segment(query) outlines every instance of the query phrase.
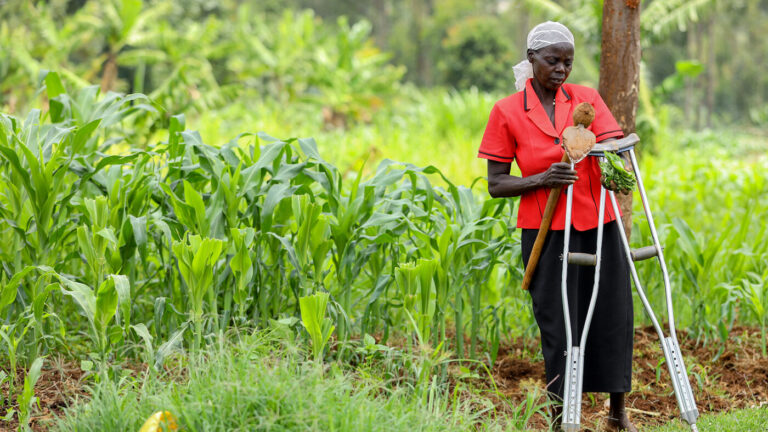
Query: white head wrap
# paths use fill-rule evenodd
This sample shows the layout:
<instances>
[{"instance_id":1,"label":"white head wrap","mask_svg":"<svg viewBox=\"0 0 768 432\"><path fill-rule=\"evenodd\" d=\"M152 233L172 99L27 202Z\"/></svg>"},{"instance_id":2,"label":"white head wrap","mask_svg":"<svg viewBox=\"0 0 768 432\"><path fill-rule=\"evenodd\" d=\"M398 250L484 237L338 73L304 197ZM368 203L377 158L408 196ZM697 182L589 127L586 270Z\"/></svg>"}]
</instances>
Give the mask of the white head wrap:
<instances>
[{"instance_id":1,"label":"white head wrap","mask_svg":"<svg viewBox=\"0 0 768 432\"><path fill-rule=\"evenodd\" d=\"M536 26L530 31L527 37L527 49L536 50L558 43L568 43L574 46L574 37L570 30L562 24L557 22L547 21ZM533 77L533 70L532 65L527 58L513 67L515 79L515 88L520 91L524 89L528 79Z\"/></svg>"}]
</instances>

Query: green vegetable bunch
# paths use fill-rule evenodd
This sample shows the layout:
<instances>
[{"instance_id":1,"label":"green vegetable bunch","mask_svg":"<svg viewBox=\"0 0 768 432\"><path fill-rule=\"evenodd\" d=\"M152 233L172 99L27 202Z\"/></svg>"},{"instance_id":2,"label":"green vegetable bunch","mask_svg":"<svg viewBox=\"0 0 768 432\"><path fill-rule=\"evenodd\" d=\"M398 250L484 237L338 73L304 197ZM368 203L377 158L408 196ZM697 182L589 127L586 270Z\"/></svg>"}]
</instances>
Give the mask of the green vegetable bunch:
<instances>
[{"instance_id":1,"label":"green vegetable bunch","mask_svg":"<svg viewBox=\"0 0 768 432\"><path fill-rule=\"evenodd\" d=\"M601 174L601 182L605 188L625 194L629 194L634 190L636 183L636 177L632 172L628 172L624 167L623 161L617 154L610 152L605 152L603 161L600 162Z\"/></svg>"}]
</instances>

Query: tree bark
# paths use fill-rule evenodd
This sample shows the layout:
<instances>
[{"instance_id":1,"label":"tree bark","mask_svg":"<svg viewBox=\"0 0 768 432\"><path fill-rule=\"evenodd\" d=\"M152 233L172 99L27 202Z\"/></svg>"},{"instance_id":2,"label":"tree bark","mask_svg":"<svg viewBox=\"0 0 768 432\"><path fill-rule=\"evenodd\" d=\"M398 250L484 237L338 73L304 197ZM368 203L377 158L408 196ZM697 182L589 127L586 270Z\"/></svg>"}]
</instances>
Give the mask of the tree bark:
<instances>
[{"instance_id":1,"label":"tree bark","mask_svg":"<svg viewBox=\"0 0 768 432\"><path fill-rule=\"evenodd\" d=\"M117 55L110 51L110 52L104 66L101 82L101 86L100 84L102 94L114 89L114 85L117 79Z\"/></svg>"},{"instance_id":2,"label":"tree bark","mask_svg":"<svg viewBox=\"0 0 768 432\"><path fill-rule=\"evenodd\" d=\"M713 125L712 121L714 106L714 96L715 92L717 67L715 59L715 46L717 40L715 34L716 30L715 21L717 14L713 14L709 19L708 26L708 42L707 61L706 76L707 80L706 91L706 126L710 129Z\"/></svg>"},{"instance_id":3,"label":"tree bark","mask_svg":"<svg viewBox=\"0 0 768 432\"><path fill-rule=\"evenodd\" d=\"M685 87L684 112L685 123L687 127L692 128L694 127L694 119L695 93L694 78L687 76L684 77ZM689 23L686 32L686 50L688 59L695 59L696 57L697 46L696 41L696 32L694 27L694 23Z\"/></svg>"},{"instance_id":4,"label":"tree bark","mask_svg":"<svg viewBox=\"0 0 768 432\"><path fill-rule=\"evenodd\" d=\"M517 46L520 53L525 52L525 48L527 47L527 33L531 30L530 21L530 15L527 9L528 8L520 7L517 16L520 24L519 27L519 32L518 39L521 43Z\"/></svg>"},{"instance_id":5,"label":"tree bark","mask_svg":"<svg viewBox=\"0 0 768 432\"><path fill-rule=\"evenodd\" d=\"M372 10L369 11L369 16L373 18L374 22L373 33L377 46L382 50L387 50L390 31L390 23L391 19L390 14L390 9L387 3L387 0L374 0L372 3Z\"/></svg>"},{"instance_id":6,"label":"tree bark","mask_svg":"<svg viewBox=\"0 0 768 432\"><path fill-rule=\"evenodd\" d=\"M413 32L413 39L415 44L416 56L416 65L418 81L421 85L431 85L431 74L428 47L424 32L425 22L431 14L431 0L414 0L412 4L414 21Z\"/></svg>"},{"instance_id":7,"label":"tree bark","mask_svg":"<svg viewBox=\"0 0 768 432\"><path fill-rule=\"evenodd\" d=\"M691 27L695 29L694 33L696 40L696 53L693 58L698 59L699 62L703 62L706 56L706 41L702 34L704 29L703 23L691 23ZM694 126L695 130L701 130L702 106L702 95L694 90L693 108L694 118ZM692 79L694 89L701 89L705 76L701 74Z\"/></svg>"},{"instance_id":8,"label":"tree bark","mask_svg":"<svg viewBox=\"0 0 768 432\"><path fill-rule=\"evenodd\" d=\"M639 83L641 50L640 39L640 0L605 0L603 7L602 34L602 50L600 66L599 92L626 135L635 131L636 114L638 103L638 87ZM623 214L623 222L628 238L631 234L632 218L632 195L617 194L617 198Z\"/></svg>"}]
</instances>

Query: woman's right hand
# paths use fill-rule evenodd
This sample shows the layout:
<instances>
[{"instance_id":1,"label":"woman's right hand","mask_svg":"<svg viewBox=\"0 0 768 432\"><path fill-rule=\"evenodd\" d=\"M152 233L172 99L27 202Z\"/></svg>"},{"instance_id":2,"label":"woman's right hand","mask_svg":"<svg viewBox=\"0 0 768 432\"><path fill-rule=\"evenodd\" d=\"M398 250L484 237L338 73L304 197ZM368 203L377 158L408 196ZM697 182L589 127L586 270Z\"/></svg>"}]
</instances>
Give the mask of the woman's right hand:
<instances>
[{"instance_id":1,"label":"woman's right hand","mask_svg":"<svg viewBox=\"0 0 768 432\"><path fill-rule=\"evenodd\" d=\"M570 164L565 162L555 162L547 170L541 174L541 183L542 187L552 188L562 186L566 186L574 183L578 179L576 171L572 169Z\"/></svg>"}]
</instances>

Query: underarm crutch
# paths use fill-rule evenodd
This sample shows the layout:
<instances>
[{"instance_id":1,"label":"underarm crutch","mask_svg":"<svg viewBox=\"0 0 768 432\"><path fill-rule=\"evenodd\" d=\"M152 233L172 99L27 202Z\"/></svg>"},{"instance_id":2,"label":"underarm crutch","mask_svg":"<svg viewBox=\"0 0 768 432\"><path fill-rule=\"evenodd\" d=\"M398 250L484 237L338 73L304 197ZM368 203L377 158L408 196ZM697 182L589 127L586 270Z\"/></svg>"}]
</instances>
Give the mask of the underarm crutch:
<instances>
[{"instance_id":1,"label":"underarm crutch","mask_svg":"<svg viewBox=\"0 0 768 432\"><path fill-rule=\"evenodd\" d=\"M606 150L621 153L627 152L637 180L638 189L653 241L653 245L631 250L623 225L614 192L609 192L611 203L615 216L625 254L636 289L646 311L661 341L662 348L670 374L681 416L689 425L692 432L698 432L696 422L699 415L676 335L670 283L662 249L651 213L633 146L640 140L635 133L623 139L596 145L589 154L592 156L603 157ZM579 348L570 346L571 339L565 280L568 262L580 264L579 260L574 261L568 251L571 200L569 187L568 205L566 211L566 224L564 252L563 273L563 300L566 323L567 340L569 344L566 369L566 391L564 395L563 420L563 429L567 431L578 431L580 418L583 350L596 295L599 274L600 244L602 240L602 233L598 229L598 243L596 256L593 260L596 266L595 286ZM634 262L649 259L656 256L663 276L668 319L669 336L665 336L648 300L637 273ZM605 188L601 188L600 226L602 226Z\"/></svg>"}]
</instances>

